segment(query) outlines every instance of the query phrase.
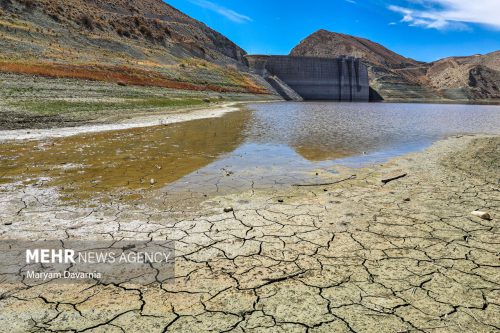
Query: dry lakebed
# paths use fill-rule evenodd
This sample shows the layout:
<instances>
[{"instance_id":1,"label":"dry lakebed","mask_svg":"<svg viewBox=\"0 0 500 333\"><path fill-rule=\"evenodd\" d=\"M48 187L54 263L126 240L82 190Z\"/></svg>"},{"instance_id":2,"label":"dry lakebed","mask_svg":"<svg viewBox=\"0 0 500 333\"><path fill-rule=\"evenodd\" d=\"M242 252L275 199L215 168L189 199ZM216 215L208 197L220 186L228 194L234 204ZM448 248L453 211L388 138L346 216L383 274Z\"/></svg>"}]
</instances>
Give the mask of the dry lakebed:
<instances>
[{"instance_id":1,"label":"dry lakebed","mask_svg":"<svg viewBox=\"0 0 500 333\"><path fill-rule=\"evenodd\" d=\"M35 241L44 240L118 240L171 241L175 243L175 275L146 284L129 281L119 282L61 283L56 280L9 282L8 274L2 274L0 286L0 332L470 332L498 332L500 328L500 202L499 187L500 165L500 137L498 133L449 135L438 140L412 140L415 149L406 151L395 145L391 131L363 145L351 140L340 146L328 146L330 141L319 126L302 132L302 121L292 109L289 117L297 127L275 130L273 118L261 118L261 113L271 107L284 108L280 103L258 105L258 112L234 111L217 118L161 126L22 141L3 141L0 163L0 236L1 240ZM258 165L250 163L259 152L268 157L281 150L286 162L271 159ZM316 133L312 136L275 135L276 133ZM300 160L283 148L286 144L302 156ZM393 153L379 155L382 148ZM326 137L324 146L315 143ZM283 162L290 172L284 174Z\"/></svg>"}]
</instances>

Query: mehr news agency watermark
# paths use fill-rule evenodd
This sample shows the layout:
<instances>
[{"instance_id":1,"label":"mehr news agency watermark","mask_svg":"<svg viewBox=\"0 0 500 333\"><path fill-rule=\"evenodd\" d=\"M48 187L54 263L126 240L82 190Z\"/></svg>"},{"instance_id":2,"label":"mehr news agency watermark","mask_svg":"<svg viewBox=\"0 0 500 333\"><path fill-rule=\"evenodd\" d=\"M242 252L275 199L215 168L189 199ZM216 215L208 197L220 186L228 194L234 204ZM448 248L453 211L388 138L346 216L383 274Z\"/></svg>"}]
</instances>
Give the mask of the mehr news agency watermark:
<instances>
[{"instance_id":1,"label":"mehr news agency watermark","mask_svg":"<svg viewBox=\"0 0 500 333\"><path fill-rule=\"evenodd\" d=\"M0 275L5 282L11 282L38 283L50 281L61 282L87 282L120 283L124 282L141 283L167 282L174 277L175 255L173 241L108 241L95 241L91 242L81 241L58 241L36 242L0 241Z\"/></svg>"}]
</instances>

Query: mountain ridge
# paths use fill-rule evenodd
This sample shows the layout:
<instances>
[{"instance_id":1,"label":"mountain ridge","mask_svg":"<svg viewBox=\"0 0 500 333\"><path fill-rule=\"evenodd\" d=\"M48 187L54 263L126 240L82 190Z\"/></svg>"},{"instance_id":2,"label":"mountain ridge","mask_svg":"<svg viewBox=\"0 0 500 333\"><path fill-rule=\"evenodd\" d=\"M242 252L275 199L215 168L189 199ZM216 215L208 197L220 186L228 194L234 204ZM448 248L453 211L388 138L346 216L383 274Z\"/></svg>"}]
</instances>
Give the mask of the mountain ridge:
<instances>
[{"instance_id":1,"label":"mountain ridge","mask_svg":"<svg viewBox=\"0 0 500 333\"><path fill-rule=\"evenodd\" d=\"M483 55L475 55L467 57L450 57L427 63L402 56L379 44L367 39L328 31L321 29L302 40L289 54L296 56L321 56L325 57L350 56L361 58L369 67L370 85L386 100L420 101L433 100L439 101L443 100L480 101L496 100L500 99L500 50Z\"/></svg>"}]
</instances>

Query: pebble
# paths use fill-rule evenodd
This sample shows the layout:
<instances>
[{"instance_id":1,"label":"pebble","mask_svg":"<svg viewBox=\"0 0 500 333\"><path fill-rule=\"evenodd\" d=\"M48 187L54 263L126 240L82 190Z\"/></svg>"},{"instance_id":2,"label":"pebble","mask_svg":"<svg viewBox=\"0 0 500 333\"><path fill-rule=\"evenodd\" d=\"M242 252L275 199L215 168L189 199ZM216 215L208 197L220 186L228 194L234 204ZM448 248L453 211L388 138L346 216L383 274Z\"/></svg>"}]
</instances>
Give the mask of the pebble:
<instances>
[{"instance_id":1,"label":"pebble","mask_svg":"<svg viewBox=\"0 0 500 333\"><path fill-rule=\"evenodd\" d=\"M3 224L7 226L12 225L12 222L7 222L5 223Z\"/></svg>"},{"instance_id":2,"label":"pebble","mask_svg":"<svg viewBox=\"0 0 500 333\"><path fill-rule=\"evenodd\" d=\"M235 210L231 207L227 207L225 208L224 209L225 214L226 213L232 212Z\"/></svg>"},{"instance_id":3,"label":"pebble","mask_svg":"<svg viewBox=\"0 0 500 333\"><path fill-rule=\"evenodd\" d=\"M278 199L279 204L280 203L283 203L285 201L282 199Z\"/></svg>"},{"instance_id":4,"label":"pebble","mask_svg":"<svg viewBox=\"0 0 500 333\"><path fill-rule=\"evenodd\" d=\"M156 180L152 178L150 181L151 186L152 185L155 185L156 181Z\"/></svg>"},{"instance_id":5,"label":"pebble","mask_svg":"<svg viewBox=\"0 0 500 333\"><path fill-rule=\"evenodd\" d=\"M402 201L406 202L410 202L412 200L410 198L406 198Z\"/></svg>"},{"instance_id":6,"label":"pebble","mask_svg":"<svg viewBox=\"0 0 500 333\"><path fill-rule=\"evenodd\" d=\"M481 211L472 211L471 214L480 218L484 220L491 220L491 217L489 213Z\"/></svg>"}]
</instances>

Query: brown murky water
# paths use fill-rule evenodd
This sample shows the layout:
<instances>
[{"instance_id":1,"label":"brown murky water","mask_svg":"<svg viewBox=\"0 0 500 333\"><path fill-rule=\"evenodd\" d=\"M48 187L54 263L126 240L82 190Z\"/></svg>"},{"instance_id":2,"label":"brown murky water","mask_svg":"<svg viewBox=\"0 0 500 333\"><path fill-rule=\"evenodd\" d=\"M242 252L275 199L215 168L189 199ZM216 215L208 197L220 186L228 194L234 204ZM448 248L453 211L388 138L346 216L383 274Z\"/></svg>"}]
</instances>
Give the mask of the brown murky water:
<instances>
[{"instance_id":1,"label":"brown murky water","mask_svg":"<svg viewBox=\"0 0 500 333\"><path fill-rule=\"evenodd\" d=\"M0 144L0 184L16 183L20 186L31 184L57 188L63 199L75 202L90 198L109 199L108 193L117 193L124 199L133 198L143 191L160 188L164 191L213 192L290 184L314 180L314 171L319 169L334 172L338 163L353 166L382 161L394 156L422 149L439 139L452 134L471 133L500 133L500 106L397 104L285 103L251 105L248 110L227 114L220 118L204 119L171 125L83 135L52 140Z\"/></svg>"},{"instance_id":2,"label":"brown murky water","mask_svg":"<svg viewBox=\"0 0 500 333\"><path fill-rule=\"evenodd\" d=\"M0 182L4 183L21 180L25 184L32 184L42 179L49 179L44 184L48 186L57 186L65 199L70 200L84 199L117 189L128 190L145 190L173 182L192 172L205 166L217 159L223 154L231 152L241 144L244 138L243 134L249 118L249 113L237 112L226 115L223 119L205 119L164 126L151 127L84 135L38 142L2 144L0 163Z\"/></svg>"}]
</instances>

